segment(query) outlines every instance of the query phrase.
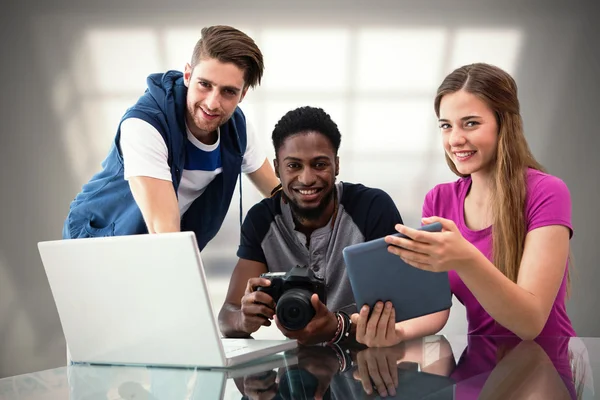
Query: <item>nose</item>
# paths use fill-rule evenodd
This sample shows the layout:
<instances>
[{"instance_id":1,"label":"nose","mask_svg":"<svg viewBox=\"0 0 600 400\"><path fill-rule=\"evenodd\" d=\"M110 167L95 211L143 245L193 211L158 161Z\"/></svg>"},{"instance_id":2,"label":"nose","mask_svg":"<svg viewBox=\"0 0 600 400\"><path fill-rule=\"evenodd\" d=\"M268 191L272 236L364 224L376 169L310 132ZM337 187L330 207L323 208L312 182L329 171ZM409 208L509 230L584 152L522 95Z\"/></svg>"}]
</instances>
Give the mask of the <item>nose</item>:
<instances>
[{"instance_id":1,"label":"nose","mask_svg":"<svg viewBox=\"0 0 600 400\"><path fill-rule=\"evenodd\" d=\"M298 177L298 180L302 185L307 186L312 186L316 181L316 176L314 173L313 169L309 167L304 167Z\"/></svg>"},{"instance_id":2,"label":"nose","mask_svg":"<svg viewBox=\"0 0 600 400\"><path fill-rule=\"evenodd\" d=\"M216 90L212 90L207 96L205 100L205 104L209 111L215 110L219 108L220 102L219 96Z\"/></svg>"},{"instance_id":3,"label":"nose","mask_svg":"<svg viewBox=\"0 0 600 400\"><path fill-rule=\"evenodd\" d=\"M449 141L449 145L452 147L458 147L463 145L466 143L466 139L463 130L459 128L454 128L450 133Z\"/></svg>"}]
</instances>

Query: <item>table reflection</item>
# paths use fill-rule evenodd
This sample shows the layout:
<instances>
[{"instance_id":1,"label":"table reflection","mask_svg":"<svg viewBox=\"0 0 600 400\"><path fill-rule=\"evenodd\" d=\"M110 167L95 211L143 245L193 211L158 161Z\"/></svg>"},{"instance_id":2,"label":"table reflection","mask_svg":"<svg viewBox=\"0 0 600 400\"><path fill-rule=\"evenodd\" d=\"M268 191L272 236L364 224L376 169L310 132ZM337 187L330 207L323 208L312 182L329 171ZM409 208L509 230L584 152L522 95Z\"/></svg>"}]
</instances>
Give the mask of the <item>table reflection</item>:
<instances>
[{"instance_id":1,"label":"table reflection","mask_svg":"<svg viewBox=\"0 0 600 400\"><path fill-rule=\"evenodd\" d=\"M270 355L254 362L237 367L228 369L210 370L186 368L170 368L123 366L107 366L78 364L67 367L67 372L70 390L70 399L126 399L145 400L188 399L192 400L207 399L223 399L226 393L227 381L248 376L265 374L271 371L287 368L297 363L297 357L293 352Z\"/></svg>"},{"instance_id":2,"label":"table reflection","mask_svg":"<svg viewBox=\"0 0 600 400\"><path fill-rule=\"evenodd\" d=\"M593 373L589 359L600 359L600 339L560 338L540 338L534 341L521 341L513 337L456 337L432 336L385 348L365 348L359 345L300 347L290 352L270 356L240 367L224 370L114 366L75 365L0 380L0 400L25 399L87 399L167 400L176 399L204 400L217 399L303 400L308 399L518 399L594 399Z\"/></svg>"},{"instance_id":3,"label":"table reflection","mask_svg":"<svg viewBox=\"0 0 600 400\"><path fill-rule=\"evenodd\" d=\"M523 341L510 337L490 337L474 336L468 338L468 344L451 376L456 382L456 398L503 399L509 398L572 399L582 398L587 372L581 355L571 350L569 346L571 338L539 338L534 341Z\"/></svg>"},{"instance_id":4,"label":"table reflection","mask_svg":"<svg viewBox=\"0 0 600 400\"><path fill-rule=\"evenodd\" d=\"M404 343L388 348L367 348L349 347L336 349L329 347L301 347L297 350L298 364L263 375L247 376L236 380L236 385L245 399L361 399L365 398L418 399L569 399L593 398L593 388L585 388L586 375L591 373L580 353L572 351L569 347L570 338L545 338L534 341L521 341L513 337L468 337L465 350L456 358L449 340L441 336L434 336ZM347 369L342 367L340 350L350 359Z\"/></svg>"}]
</instances>

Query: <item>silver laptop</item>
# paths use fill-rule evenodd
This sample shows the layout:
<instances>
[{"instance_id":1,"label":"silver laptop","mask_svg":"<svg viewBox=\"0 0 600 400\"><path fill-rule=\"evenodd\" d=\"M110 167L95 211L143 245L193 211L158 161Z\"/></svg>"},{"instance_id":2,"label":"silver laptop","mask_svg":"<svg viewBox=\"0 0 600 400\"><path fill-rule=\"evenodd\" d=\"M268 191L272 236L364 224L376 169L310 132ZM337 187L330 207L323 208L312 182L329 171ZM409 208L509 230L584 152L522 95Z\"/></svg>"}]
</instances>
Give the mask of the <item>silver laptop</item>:
<instances>
[{"instance_id":1,"label":"silver laptop","mask_svg":"<svg viewBox=\"0 0 600 400\"><path fill-rule=\"evenodd\" d=\"M298 344L293 340L222 339L215 320L207 287L207 281L194 234L190 232L93 238L40 242L38 246L73 362L105 364L195 367L214 368L234 366L268 355L295 348Z\"/></svg>"}]
</instances>

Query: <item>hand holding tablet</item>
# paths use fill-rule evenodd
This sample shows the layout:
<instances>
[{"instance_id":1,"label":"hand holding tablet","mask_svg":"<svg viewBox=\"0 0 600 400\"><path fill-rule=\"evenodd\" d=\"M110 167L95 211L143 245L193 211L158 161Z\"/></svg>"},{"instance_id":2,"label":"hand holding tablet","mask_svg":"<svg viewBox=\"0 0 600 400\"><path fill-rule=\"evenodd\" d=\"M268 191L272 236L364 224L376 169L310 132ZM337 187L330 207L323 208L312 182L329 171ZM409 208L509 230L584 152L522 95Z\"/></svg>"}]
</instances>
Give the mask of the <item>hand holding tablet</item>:
<instances>
[{"instance_id":1,"label":"hand holding tablet","mask_svg":"<svg viewBox=\"0 0 600 400\"><path fill-rule=\"evenodd\" d=\"M451 304L451 295L447 273L426 271L409 265L399 257L391 253L387 249L389 245L385 241L385 237L367 242L346 247L343 251L344 258L350 283L353 291L358 310L366 303L372 310L377 301L389 301L393 304L395 311L395 321L399 322L450 308ZM440 232L442 228L441 223L437 222L432 224L423 226L419 229L430 232ZM409 238L405 235L398 233L391 236Z\"/></svg>"}]
</instances>

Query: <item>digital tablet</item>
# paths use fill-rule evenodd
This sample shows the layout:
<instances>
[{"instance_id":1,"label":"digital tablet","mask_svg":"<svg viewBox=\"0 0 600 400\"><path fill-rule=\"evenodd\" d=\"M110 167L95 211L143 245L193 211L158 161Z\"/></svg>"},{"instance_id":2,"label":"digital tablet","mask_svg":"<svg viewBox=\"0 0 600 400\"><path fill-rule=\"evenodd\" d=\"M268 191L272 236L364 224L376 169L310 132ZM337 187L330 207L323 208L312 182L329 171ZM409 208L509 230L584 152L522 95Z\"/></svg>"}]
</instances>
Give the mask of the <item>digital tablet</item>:
<instances>
[{"instance_id":1,"label":"digital tablet","mask_svg":"<svg viewBox=\"0 0 600 400\"><path fill-rule=\"evenodd\" d=\"M391 301L395 309L395 317L398 322L433 313L450 308L452 303L450 289L447 272L434 272L421 270L406 263L399 257L388 252L388 244L382 238L349 246L343 249L343 255L349 280L352 288L358 311L365 304L369 305L371 310L377 301ZM438 222L418 228L430 232L439 232L443 228ZM393 236L407 237L398 233Z\"/></svg>"}]
</instances>

